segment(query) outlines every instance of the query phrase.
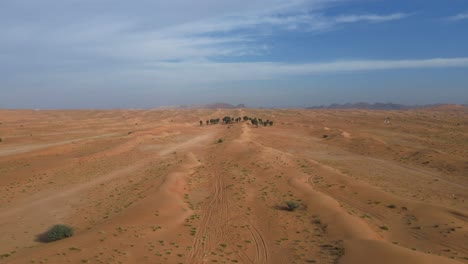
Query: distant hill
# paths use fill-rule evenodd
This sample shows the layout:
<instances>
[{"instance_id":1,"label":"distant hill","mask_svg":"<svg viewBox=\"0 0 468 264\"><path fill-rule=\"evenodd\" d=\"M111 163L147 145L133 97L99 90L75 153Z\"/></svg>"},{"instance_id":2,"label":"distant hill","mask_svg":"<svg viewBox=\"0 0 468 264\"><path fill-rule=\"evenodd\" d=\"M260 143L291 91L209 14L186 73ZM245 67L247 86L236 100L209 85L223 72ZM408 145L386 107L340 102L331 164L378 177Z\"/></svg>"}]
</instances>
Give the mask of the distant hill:
<instances>
[{"instance_id":1,"label":"distant hill","mask_svg":"<svg viewBox=\"0 0 468 264\"><path fill-rule=\"evenodd\" d=\"M217 102L219 103L204 104L202 105L183 105L178 107L178 108L185 109L232 109L241 108L245 108L247 107L243 104L234 105L227 103L221 103Z\"/></svg>"},{"instance_id":2,"label":"distant hill","mask_svg":"<svg viewBox=\"0 0 468 264\"><path fill-rule=\"evenodd\" d=\"M373 103L373 104L361 102L359 103L333 104L325 106L324 105L318 106L308 107L305 109L357 109L380 110L405 110L412 109L433 108L456 108L460 107L462 108L465 106L459 105L438 104L422 105L406 105L390 103Z\"/></svg>"}]
</instances>

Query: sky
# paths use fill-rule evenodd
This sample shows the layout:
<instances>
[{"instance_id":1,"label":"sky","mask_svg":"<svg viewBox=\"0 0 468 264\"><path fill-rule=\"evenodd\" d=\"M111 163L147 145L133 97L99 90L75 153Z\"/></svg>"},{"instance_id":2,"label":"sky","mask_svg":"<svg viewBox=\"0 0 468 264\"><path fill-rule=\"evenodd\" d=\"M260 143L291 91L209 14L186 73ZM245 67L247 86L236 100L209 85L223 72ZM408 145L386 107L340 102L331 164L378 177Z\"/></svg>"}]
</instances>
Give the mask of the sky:
<instances>
[{"instance_id":1,"label":"sky","mask_svg":"<svg viewBox=\"0 0 468 264\"><path fill-rule=\"evenodd\" d=\"M0 5L0 108L29 108L50 109L73 108L139 108L220 102L236 104L242 103L252 107L302 107L352 102L389 102L407 104L468 103L468 2L464 0L437 1L433 0L221 0L148 0L132 1L108 0L1 0Z\"/></svg>"}]
</instances>

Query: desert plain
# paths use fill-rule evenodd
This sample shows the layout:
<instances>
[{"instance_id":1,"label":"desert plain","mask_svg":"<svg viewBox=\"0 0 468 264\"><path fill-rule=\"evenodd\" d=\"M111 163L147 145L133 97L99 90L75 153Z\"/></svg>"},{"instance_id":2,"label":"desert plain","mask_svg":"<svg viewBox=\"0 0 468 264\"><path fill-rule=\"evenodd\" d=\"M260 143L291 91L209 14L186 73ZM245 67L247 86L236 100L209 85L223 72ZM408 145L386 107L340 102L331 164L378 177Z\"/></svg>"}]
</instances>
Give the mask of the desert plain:
<instances>
[{"instance_id":1,"label":"desert plain","mask_svg":"<svg viewBox=\"0 0 468 264\"><path fill-rule=\"evenodd\" d=\"M0 263L412 263L468 263L468 109L461 106L445 106L436 108L399 111L273 109L161 110L0 110ZM65 224L74 228L75 236L50 243L40 242L40 235L55 224ZM273 126L255 126L246 121L206 126L205 119L242 116L273 120ZM287 210L286 202L298 204L297 210Z\"/></svg>"}]
</instances>

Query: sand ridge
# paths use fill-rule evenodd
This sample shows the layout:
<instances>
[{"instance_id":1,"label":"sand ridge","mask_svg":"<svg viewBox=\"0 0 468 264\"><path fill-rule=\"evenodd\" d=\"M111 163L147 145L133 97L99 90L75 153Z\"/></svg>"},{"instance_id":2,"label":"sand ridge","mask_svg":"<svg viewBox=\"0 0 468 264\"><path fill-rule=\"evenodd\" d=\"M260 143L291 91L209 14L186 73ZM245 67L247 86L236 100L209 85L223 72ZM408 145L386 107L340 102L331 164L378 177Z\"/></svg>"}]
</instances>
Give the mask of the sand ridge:
<instances>
[{"instance_id":1,"label":"sand ridge","mask_svg":"<svg viewBox=\"0 0 468 264\"><path fill-rule=\"evenodd\" d=\"M0 194L0 263L310 263L468 263L468 193L467 112L463 109L444 109L397 111L266 109L192 110L112 110L52 111L0 110ZM64 223L75 227L76 236L52 243L41 243L35 239L50 226L58 223ZM199 121L226 116L241 117L245 116L274 120L272 127L254 126L244 121L227 125L199 125ZM293 201L300 206L296 211L286 211L285 201ZM383 122L390 115L392 121L389 125Z\"/></svg>"}]
</instances>

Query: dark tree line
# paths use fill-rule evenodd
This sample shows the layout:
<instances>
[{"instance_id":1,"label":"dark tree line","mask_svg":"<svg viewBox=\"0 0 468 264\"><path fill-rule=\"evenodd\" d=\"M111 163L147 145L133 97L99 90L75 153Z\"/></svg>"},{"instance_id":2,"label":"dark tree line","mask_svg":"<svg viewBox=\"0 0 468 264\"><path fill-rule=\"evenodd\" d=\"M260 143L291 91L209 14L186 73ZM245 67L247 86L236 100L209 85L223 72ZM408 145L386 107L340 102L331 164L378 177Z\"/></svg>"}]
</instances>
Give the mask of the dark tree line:
<instances>
[{"instance_id":1,"label":"dark tree line","mask_svg":"<svg viewBox=\"0 0 468 264\"><path fill-rule=\"evenodd\" d=\"M264 121L263 119L259 118L251 118L246 116L245 115L244 120L250 120L250 121L252 125L256 125L258 127L259 125L268 126L268 125L271 126L273 125L273 121L268 120Z\"/></svg>"},{"instance_id":2,"label":"dark tree line","mask_svg":"<svg viewBox=\"0 0 468 264\"><path fill-rule=\"evenodd\" d=\"M215 119L212 119L206 120L206 125L214 124L218 124L220 120L219 118ZM200 126L204 125L203 124L203 121L202 120L198 121L200 122Z\"/></svg>"},{"instance_id":3,"label":"dark tree line","mask_svg":"<svg viewBox=\"0 0 468 264\"><path fill-rule=\"evenodd\" d=\"M234 122L239 123L237 122L246 121L250 121L252 125L256 125L257 127L260 125L267 126L271 126L273 125L273 121L268 120L264 120L260 118L252 118L247 116L234 118L235 117L226 116L221 120L225 124L231 124ZM206 120L206 125L210 125L217 124L221 121L219 118L215 119ZM204 121L200 120L200 121L200 126L202 126Z\"/></svg>"}]
</instances>

